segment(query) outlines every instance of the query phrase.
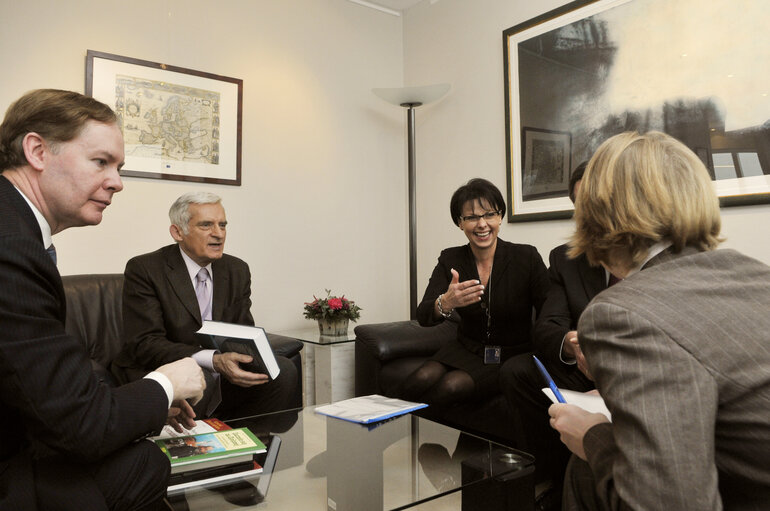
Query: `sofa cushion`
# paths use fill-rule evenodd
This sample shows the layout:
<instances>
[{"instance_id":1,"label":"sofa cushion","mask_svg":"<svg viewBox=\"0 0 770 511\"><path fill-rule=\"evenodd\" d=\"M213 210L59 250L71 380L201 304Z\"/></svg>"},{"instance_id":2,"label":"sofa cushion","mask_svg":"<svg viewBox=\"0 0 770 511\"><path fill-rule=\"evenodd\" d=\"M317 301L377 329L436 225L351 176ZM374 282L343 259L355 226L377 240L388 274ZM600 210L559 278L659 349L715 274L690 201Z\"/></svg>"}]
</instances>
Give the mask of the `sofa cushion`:
<instances>
[{"instance_id":1,"label":"sofa cushion","mask_svg":"<svg viewBox=\"0 0 770 511\"><path fill-rule=\"evenodd\" d=\"M302 349L304 345L302 342L297 339L276 334L266 333L270 345L276 355L282 356L290 359L299 353Z\"/></svg>"},{"instance_id":2,"label":"sofa cushion","mask_svg":"<svg viewBox=\"0 0 770 511\"><path fill-rule=\"evenodd\" d=\"M122 348L122 298L123 274L95 274L93 275L74 275L62 277L67 304L65 330L77 339L86 347L91 359L103 368L107 368Z\"/></svg>"}]
</instances>

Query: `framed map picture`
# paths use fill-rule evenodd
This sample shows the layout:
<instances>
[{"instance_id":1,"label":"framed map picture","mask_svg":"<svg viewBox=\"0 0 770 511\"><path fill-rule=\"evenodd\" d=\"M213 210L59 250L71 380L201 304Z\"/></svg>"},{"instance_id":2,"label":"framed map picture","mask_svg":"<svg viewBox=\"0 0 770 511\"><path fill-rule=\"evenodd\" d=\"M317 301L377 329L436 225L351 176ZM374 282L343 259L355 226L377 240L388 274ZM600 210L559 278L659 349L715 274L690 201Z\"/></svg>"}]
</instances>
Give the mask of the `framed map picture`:
<instances>
[{"instance_id":1,"label":"framed map picture","mask_svg":"<svg viewBox=\"0 0 770 511\"><path fill-rule=\"evenodd\" d=\"M115 110L125 141L126 162L121 174L127 176L214 183L241 186L241 172L242 80L174 66L88 50L86 65L86 94L105 103Z\"/></svg>"}]
</instances>

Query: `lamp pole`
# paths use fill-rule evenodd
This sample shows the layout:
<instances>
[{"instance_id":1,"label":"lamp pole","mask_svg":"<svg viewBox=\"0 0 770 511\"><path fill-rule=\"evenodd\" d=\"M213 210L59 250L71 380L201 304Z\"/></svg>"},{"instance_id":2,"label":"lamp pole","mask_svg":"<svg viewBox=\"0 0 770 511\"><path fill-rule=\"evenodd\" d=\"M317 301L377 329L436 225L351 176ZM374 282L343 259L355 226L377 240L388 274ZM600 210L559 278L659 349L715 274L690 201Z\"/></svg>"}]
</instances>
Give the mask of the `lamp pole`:
<instances>
[{"instance_id":1,"label":"lamp pole","mask_svg":"<svg viewBox=\"0 0 770 511\"><path fill-rule=\"evenodd\" d=\"M451 89L449 84L429 85L431 86L372 89L373 94L390 103L407 109L407 138L408 170L408 199L409 233L408 245L409 251L409 295L410 319L416 319L417 293L416 220L416 177L415 108L437 100L444 96Z\"/></svg>"},{"instance_id":2,"label":"lamp pole","mask_svg":"<svg viewBox=\"0 0 770 511\"><path fill-rule=\"evenodd\" d=\"M417 297L417 269L416 246L416 166L415 143L415 108L423 103L416 102L414 103L404 103L400 105L407 108L407 134L408 156L408 189L409 223L409 278L410 300L410 319L416 319Z\"/></svg>"}]
</instances>

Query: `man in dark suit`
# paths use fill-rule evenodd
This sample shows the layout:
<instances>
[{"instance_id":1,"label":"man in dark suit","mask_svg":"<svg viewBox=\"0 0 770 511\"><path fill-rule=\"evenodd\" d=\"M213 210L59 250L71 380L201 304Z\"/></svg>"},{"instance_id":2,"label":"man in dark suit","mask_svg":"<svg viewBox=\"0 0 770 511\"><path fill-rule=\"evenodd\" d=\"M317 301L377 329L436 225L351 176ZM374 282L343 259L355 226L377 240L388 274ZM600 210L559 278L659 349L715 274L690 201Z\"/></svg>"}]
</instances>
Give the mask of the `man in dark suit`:
<instances>
[{"instance_id":1,"label":"man in dark suit","mask_svg":"<svg viewBox=\"0 0 770 511\"><path fill-rule=\"evenodd\" d=\"M579 355L576 330L579 317L592 298L607 287L608 277L602 266L591 266L585 256L570 260L566 254L568 246L564 244L553 249L549 256L549 270L550 286L548 294L533 331L534 350L560 388L584 392L594 389L593 382L579 370L576 360ZM511 359L500 369L501 387L512 410L520 416L525 437L525 449L536 457L536 482L540 484L538 503L543 509L560 507L562 483L570 452L559 440L558 434L548 427L550 401L541 390L546 385L534 362L531 353L527 353ZM583 162L577 166L570 177L569 196L573 202L587 163Z\"/></svg>"},{"instance_id":2,"label":"man in dark suit","mask_svg":"<svg viewBox=\"0 0 770 511\"><path fill-rule=\"evenodd\" d=\"M98 224L113 195L123 188L118 172L124 159L123 138L114 113L107 106L77 93L57 90L35 90L10 105L0 129L0 343L0 404L4 414L0 426L0 509L119 509L123 510L154 509L161 505L169 475L169 462L151 442L133 442L162 428L173 400L189 415L193 412L183 400L203 393L203 375L191 358L158 368L146 378L115 389L103 384L93 372L85 348L65 333L65 296L50 237L69 227Z\"/></svg>"},{"instance_id":3,"label":"man in dark suit","mask_svg":"<svg viewBox=\"0 0 770 511\"><path fill-rule=\"evenodd\" d=\"M568 467L565 488L565 509L703 510L707 509L766 510L770 499L770 337L770 267L732 250L714 250L721 240L719 205L709 173L695 153L668 135L652 132L643 135L623 132L601 145L590 161L576 201L576 232L570 243L570 257L582 254L625 280L596 296L580 318L578 331L588 367L612 416L611 424L604 415L589 413L571 404L555 404L550 407L551 423L574 455Z\"/></svg>"},{"instance_id":4,"label":"man in dark suit","mask_svg":"<svg viewBox=\"0 0 770 511\"><path fill-rule=\"evenodd\" d=\"M153 252L132 258L126 265L123 293L123 316L126 345L113 364L113 371L121 381L130 381L140 377L157 364L170 362L185 357L193 357L203 369L209 383L206 394L196 408L200 415L208 416L215 412L219 419L230 419L287 409L296 390L297 371L294 365L285 357L275 356L281 372L273 382L265 375L244 370L240 365L252 361L250 356L233 352L221 353L202 349L195 334L201 328L203 319L248 325L255 325L250 310L251 279L248 265L240 259L224 253L227 222L225 211L218 196L207 192L182 194L170 208L170 233L176 243Z\"/></svg>"}]
</instances>

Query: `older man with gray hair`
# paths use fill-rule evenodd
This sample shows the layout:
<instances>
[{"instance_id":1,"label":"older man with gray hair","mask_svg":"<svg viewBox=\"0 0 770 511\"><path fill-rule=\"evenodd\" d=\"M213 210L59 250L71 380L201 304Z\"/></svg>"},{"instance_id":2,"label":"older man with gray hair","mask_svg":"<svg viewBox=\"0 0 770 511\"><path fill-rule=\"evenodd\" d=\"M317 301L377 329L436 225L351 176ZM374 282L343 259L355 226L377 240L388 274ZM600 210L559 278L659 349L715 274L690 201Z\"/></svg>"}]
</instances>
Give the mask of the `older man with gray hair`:
<instances>
[{"instance_id":1,"label":"older man with gray hair","mask_svg":"<svg viewBox=\"0 0 770 511\"><path fill-rule=\"evenodd\" d=\"M227 219L220 197L209 192L192 192L180 196L170 208L170 233L175 243L153 252L132 258L126 265L123 298L124 335L127 346L113 364L112 371L121 381L131 381L143 376L150 368L185 357L192 357L204 370L209 385L203 399L195 408L197 416L211 416L214 412L221 420L254 415L290 408L296 391L297 370L286 357L276 356L281 374L272 382L266 375L247 371L240 365L251 362L251 356L237 353L223 353L202 349L195 334L201 327L204 319L246 325L255 325L250 310L251 279L248 265L241 259L224 253Z\"/></svg>"}]
</instances>

